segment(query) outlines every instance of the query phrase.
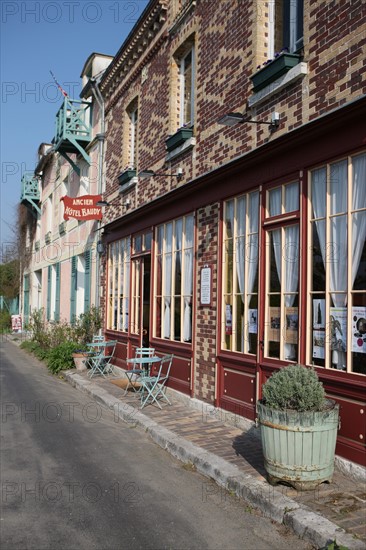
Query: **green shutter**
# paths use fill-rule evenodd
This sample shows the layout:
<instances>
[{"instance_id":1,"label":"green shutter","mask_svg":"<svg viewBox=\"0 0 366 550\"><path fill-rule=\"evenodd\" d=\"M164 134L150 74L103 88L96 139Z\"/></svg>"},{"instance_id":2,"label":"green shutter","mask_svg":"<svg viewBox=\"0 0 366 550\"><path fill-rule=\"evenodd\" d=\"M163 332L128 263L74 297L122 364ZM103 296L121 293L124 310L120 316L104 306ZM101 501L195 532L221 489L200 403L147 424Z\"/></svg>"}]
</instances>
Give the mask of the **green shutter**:
<instances>
[{"instance_id":1,"label":"green shutter","mask_svg":"<svg viewBox=\"0 0 366 550\"><path fill-rule=\"evenodd\" d=\"M56 287L55 308L55 313L54 317L55 321L59 321L60 319L60 263L55 264L56 274Z\"/></svg>"},{"instance_id":2,"label":"green shutter","mask_svg":"<svg viewBox=\"0 0 366 550\"><path fill-rule=\"evenodd\" d=\"M76 301L77 279L77 258L78 257L74 256L71 261L71 296L70 300L71 304L70 313L70 321L72 324L75 320L76 314Z\"/></svg>"},{"instance_id":3,"label":"green shutter","mask_svg":"<svg viewBox=\"0 0 366 550\"><path fill-rule=\"evenodd\" d=\"M24 300L23 308L24 312L24 321L28 323L29 315L29 275L25 275L24 278L23 292Z\"/></svg>"},{"instance_id":4,"label":"green shutter","mask_svg":"<svg viewBox=\"0 0 366 550\"><path fill-rule=\"evenodd\" d=\"M91 251L89 250L84 253L85 265L85 274L84 301L84 312L88 311L90 308L90 304L91 282Z\"/></svg>"},{"instance_id":5,"label":"green shutter","mask_svg":"<svg viewBox=\"0 0 366 550\"><path fill-rule=\"evenodd\" d=\"M48 266L48 270L47 289L47 313L46 311L47 320L50 320L51 316L51 295L52 267L50 266Z\"/></svg>"}]
</instances>

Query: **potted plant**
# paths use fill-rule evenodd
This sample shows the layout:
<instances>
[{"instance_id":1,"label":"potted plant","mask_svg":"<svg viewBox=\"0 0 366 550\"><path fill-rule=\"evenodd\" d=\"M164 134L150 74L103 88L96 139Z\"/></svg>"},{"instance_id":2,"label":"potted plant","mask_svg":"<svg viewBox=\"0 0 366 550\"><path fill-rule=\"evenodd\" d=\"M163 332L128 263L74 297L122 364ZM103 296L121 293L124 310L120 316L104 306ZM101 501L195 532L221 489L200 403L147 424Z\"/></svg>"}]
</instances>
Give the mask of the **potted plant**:
<instances>
[{"instance_id":1,"label":"potted plant","mask_svg":"<svg viewBox=\"0 0 366 550\"><path fill-rule=\"evenodd\" d=\"M119 175L118 177L118 181L121 186L126 184L130 182L135 176L136 178L136 170L134 166L126 166L123 170Z\"/></svg>"},{"instance_id":2,"label":"potted plant","mask_svg":"<svg viewBox=\"0 0 366 550\"><path fill-rule=\"evenodd\" d=\"M268 60L261 66L257 67L257 72L253 74L250 78L252 81L254 92L257 92L276 80L300 62L300 55L293 53L289 53L286 48L280 52L276 52L273 59Z\"/></svg>"},{"instance_id":3,"label":"potted plant","mask_svg":"<svg viewBox=\"0 0 366 550\"><path fill-rule=\"evenodd\" d=\"M75 368L79 371L83 371L87 370L86 359L90 356L90 352L83 350L76 350L72 353L73 361L74 359Z\"/></svg>"},{"instance_id":4,"label":"potted plant","mask_svg":"<svg viewBox=\"0 0 366 550\"><path fill-rule=\"evenodd\" d=\"M326 398L323 386L314 370L300 365L288 365L271 376L263 386L263 397L257 404L258 419L261 427L261 434L265 468L268 475L268 480L272 485L283 481L298 490L309 490L326 481L331 482L334 469L334 458L338 425L339 406L335 401Z\"/></svg>"},{"instance_id":5,"label":"potted plant","mask_svg":"<svg viewBox=\"0 0 366 550\"><path fill-rule=\"evenodd\" d=\"M173 150L183 144L186 140L190 139L193 135L193 127L182 126L184 127L179 128L176 133L170 136L166 140L166 147L168 152Z\"/></svg>"}]
</instances>

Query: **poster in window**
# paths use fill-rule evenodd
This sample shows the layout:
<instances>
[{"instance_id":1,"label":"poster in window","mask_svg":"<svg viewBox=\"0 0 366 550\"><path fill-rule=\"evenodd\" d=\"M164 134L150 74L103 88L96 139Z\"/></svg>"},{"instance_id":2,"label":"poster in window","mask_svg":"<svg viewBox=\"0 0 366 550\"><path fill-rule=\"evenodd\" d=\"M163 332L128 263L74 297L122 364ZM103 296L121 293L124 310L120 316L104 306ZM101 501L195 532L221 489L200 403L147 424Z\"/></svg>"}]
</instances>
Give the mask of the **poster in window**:
<instances>
[{"instance_id":1,"label":"poster in window","mask_svg":"<svg viewBox=\"0 0 366 550\"><path fill-rule=\"evenodd\" d=\"M225 334L227 335L231 335L232 333L232 312L231 305L229 304L227 304L225 310L225 318L226 316L225 323Z\"/></svg>"},{"instance_id":2,"label":"poster in window","mask_svg":"<svg viewBox=\"0 0 366 550\"><path fill-rule=\"evenodd\" d=\"M358 307L352 307L352 352L362 353L366 354L366 307Z\"/></svg>"},{"instance_id":3,"label":"poster in window","mask_svg":"<svg viewBox=\"0 0 366 550\"><path fill-rule=\"evenodd\" d=\"M257 318L258 314L257 309L249 309L248 312L249 329L249 333L256 334L257 334Z\"/></svg>"},{"instance_id":4,"label":"poster in window","mask_svg":"<svg viewBox=\"0 0 366 550\"><path fill-rule=\"evenodd\" d=\"M298 315L298 307L287 307L285 311L286 317L286 323L285 342L288 344L297 344L298 340L298 326L299 322Z\"/></svg>"},{"instance_id":5,"label":"poster in window","mask_svg":"<svg viewBox=\"0 0 366 550\"><path fill-rule=\"evenodd\" d=\"M347 308L343 307L338 308L332 307L330 309L330 320L331 342L331 350L336 351L346 352L347 348Z\"/></svg>"},{"instance_id":6,"label":"poster in window","mask_svg":"<svg viewBox=\"0 0 366 550\"><path fill-rule=\"evenodd\" d=\"M313 299L313 329L325 329L325 300L323 299Z\"/></svg>"},{"instance_id":7,"label":"poster in window","mask_svg":"<svg viewBox=\"0 0 366 550\"><path fill-rule=\"evenodd\" d=\"M280 312L280 307L270 307L269 310L269 324L268 339L271 341L279 342L280 340L280 323L281 319Z\"/></svg>"},{"instance_id":8,"label":"poster in window","mask_svg":"<svg viewBox=\"0 0 366 550\"><path fill-rule=\"evenodd\" d=\"M313 358L324 359L325 355L325 331L319 330L313 330Z\"/></svg>"}]
</instances>

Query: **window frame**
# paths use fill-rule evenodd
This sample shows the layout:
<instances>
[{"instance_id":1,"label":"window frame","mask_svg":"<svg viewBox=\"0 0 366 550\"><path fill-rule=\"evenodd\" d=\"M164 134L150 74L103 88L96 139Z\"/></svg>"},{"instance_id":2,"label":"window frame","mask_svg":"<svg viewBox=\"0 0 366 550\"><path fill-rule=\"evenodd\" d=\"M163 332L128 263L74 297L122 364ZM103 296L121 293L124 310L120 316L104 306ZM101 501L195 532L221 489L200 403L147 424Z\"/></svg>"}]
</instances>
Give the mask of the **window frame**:
<instances>
[{"instance_id":1,"label":"window frame","mask_svg":"<svg viewBox=\"0 0 366 550\"><path fill-rule=\"evenodd\" d=\"M323 164L310 168L308 172L308 218L307 229L308 237L307 278L309 282L307 294L307 308L308 328L306 336L306 363L328 371L335 371L339 373L365 376L366 372L355 372L353 362L352 333L352 313L354 307L366 307L366 304L361 306L354 306L354 296L359 295L365 295L366 289L366 282L364 289L354 289L352 280L353 256L353 216L357 213L364 212L366 217L366 206L359 208L353 209L354 159L364 156L366 161L366 150L354 154L337 158ZM332 220L342 217L346 217L347 236L346 241L347 268L346 281L346 290L331 290L331 271L330 264L337 245L332 239L331 226ZM346 310L346 369L332 366L332 357L333 351L331 347L331 307L336 308L338 307L332 298L332 294L346 295L345 305L339 307ZM343 212L331 212L331 167L347 160L347 208ZM325 222L325 229L323 266L325 281L325 287L323 291L313 289L313 281L312 277L314 241L312 235L314 225L316 228L316 222ZM325 296L319 300L324 300L325 315L324 328L324 365L314 362L313 351L314 344L313 339L314 333L313 320L313 300L315 295ZM316 217L313 211L313 182L315 172L326 169L324 216ZM321 253L321 247L318 228L317 233Z\"/></svg>"},{"instance_id":2,"label":"window frame","mask_svg":"<svg viewBox=\"0 0 366 550\"><path fill-rule=\"evenodd\" d=\"M194 125L195 113L195 47L193 43L187 52L179 58L179 64L179 127L191 127ZM190 99L190 120L185 120L185 97L187 88L186 83L185 67L188 56L191 56L191 70Z\"/></svg>"},{"instance_id":3,"label":"window frame","mask_svg":"<svg viewBox=\"0 0 366 550\"><path fill-rule=\"evenodd\" d=\"M289 53L297 53L303 46L303 39L304 35L303 26L304 13L303 0L269 0L268 5L268 59L274 59L275 53L280 51L285 48L288 48ZM281 22L278 26L276 13L280 11ZM289 43L287 44L283 43L287 34ZM302 22L299 29L299 21L301 16ZM275 28L280 26L280 31ZM277 35L281 31L281 37Z\"/></svg>"},{"instance_id":4,"label":"window frame","mask_svg":"<svg viewBox=\"0 0 366 550\"><path fill-rule=\"evenodd\" d=\"M258 188L226 200L223 204L222 260L221 317L222 321L221 340L220 345L222 350L226 352L234 352L249 355L256 358L258 352L259 318L259 278L260 258L259 254L260 248L260 221L261 199L260 189ZM238 275L235 267L238 254L237 240L244 239L246 251L252 236L257 235L257 268L253 283L257 280L257 291L248 292L249 263L246 259L248 254L245 254L244 263L244 282L243 323L241 335L243 339L243 349L238 349L238 337L236 328L237 310L234 305L241 295L238 285ZM256 308L249 308L251 298L257 296L256 340L253 343L255 347L255 352L250 352L249 334L251 334L249 323L249 311ZM250 197L257 195L258 204L257 221L257 231L250 231ZM238 233L238 218L237 214L238 204L245 197L245 234ZM232 245L232 266L230 287L230 291L227 290L228 286L228 274L225 268L228 264L228 257L231 255L226 253L226 245L231 241ZM233 203L233 227L231 230L231 237L227 237L226 213L230 203ZM230 320L226 318L226 307L231 304L231 331L230 328ZM230 339L230 343L226 342L228 336Z\"/></svg>"},{"instance_id":5,"label":"window frame","mask_svg":"<svg viewBox=\"0 0 366 550\"><path fill-rule=\"evenodd\" d=\"M108 249L108 278L106 287L107 289L107 307L106 324L108 330L115 330L127 334L130 330L130 321L129 317L130 309L130 304L131 262L131 237L127 236L109 244Z\"/></svg>"}]
</instances>

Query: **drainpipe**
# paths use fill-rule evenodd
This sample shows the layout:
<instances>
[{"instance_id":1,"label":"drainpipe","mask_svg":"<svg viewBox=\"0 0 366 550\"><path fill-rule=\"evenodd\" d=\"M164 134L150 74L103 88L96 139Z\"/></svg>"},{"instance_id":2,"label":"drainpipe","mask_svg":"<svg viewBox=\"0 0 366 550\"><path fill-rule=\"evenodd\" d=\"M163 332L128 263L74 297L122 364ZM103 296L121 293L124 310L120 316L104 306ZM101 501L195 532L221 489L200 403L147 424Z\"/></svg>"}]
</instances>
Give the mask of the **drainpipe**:
<instances>
[{"instance_id":1,"label":"drainpipe","mask_svg":"<svg viewBox=\"0 0 366 550\"><path fill-rule=\"evenodd\" d=\"M95 78L92 78L88 81L90 82L93 95L99 106L100 112L100 132L96 136L98 143L98 194L102 195L103 187L103 176L104 154L105 128L105 107L103 98ZM96 307L99 307L100 293L100 256L98 251L96 251L96 276L95 303ZM100 227L100 221L98 221L98 236Z\"/></svg>"}]
</instances>

